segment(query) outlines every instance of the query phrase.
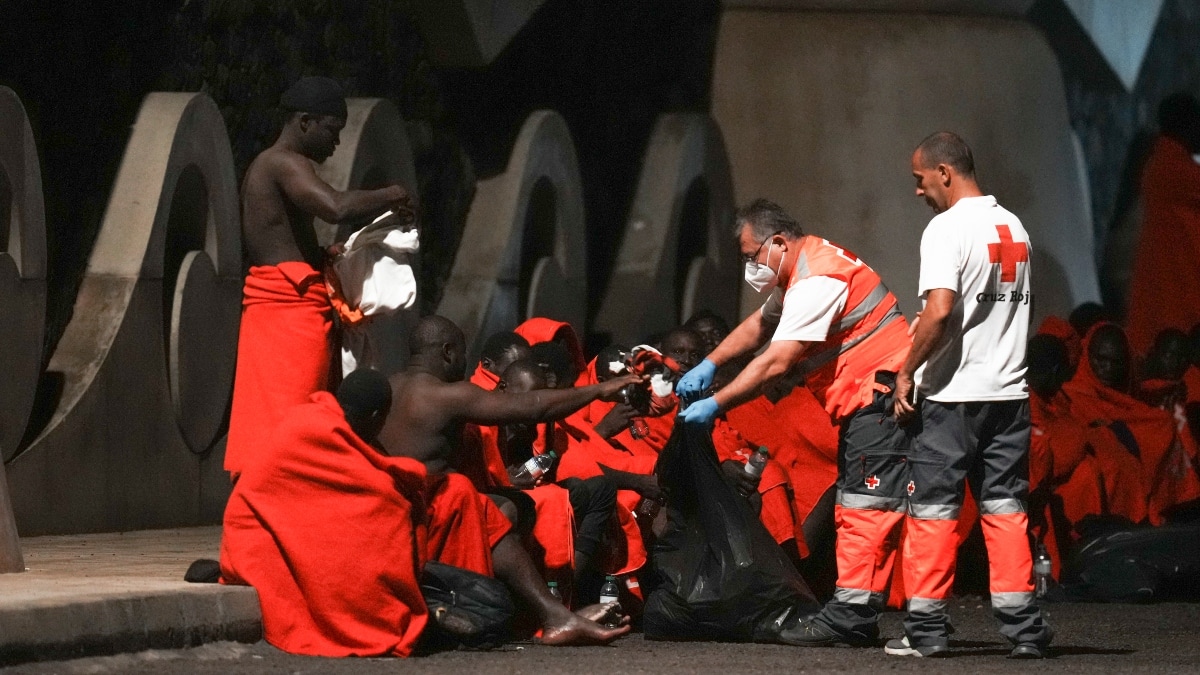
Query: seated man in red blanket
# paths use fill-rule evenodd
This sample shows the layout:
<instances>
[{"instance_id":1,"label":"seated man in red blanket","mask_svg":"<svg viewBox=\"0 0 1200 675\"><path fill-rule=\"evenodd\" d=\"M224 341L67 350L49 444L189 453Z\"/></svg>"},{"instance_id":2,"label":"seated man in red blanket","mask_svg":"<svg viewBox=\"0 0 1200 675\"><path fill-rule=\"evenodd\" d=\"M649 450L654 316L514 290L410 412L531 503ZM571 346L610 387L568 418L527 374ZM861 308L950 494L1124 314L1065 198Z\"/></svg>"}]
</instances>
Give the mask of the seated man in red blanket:
<instances>
[{"instance_id":1,"label":"seated man in red blanket","mask_svg":"<svg viewBox=\"0 0 1200 675\"><path fill-rule=\"evenodd\" d=\"M519 422L500 426L498 435L501 454L508 465L508 472L515 487L523 489L539 489L560 488L567 491L574 519L574 579L576 583L597 573L598 554L605 535L615 515L617 491L613 482L602 475L586 479L564 478L555 485L547 485L549 474L535 479L518 469L534 455L534 443L538 435L538 425L526 422ZM542 367L530 360L513 362L504 372L499 384L500 390L506 393L526 393L549 389ZM569 539L572 525L569 521L565 523L567 531L559 533L559 537ZM542 525L543 512L539 511L535 534ZM544 538L554 537L554 532L547 532Z\"/></svg>"},{"instance_id":2,"label":"seated man in red blanket","mask_svg":"<svg viewBox=\"0 0 1200 675\"><path fill-rule=\"evenodd\" d=\"M391 403L391 391L385 377L373 371L359 370L346 377L336 399L326 391L313 394L309 402L293 407L280 422L269 442L247 457L226 509L220 556L222 582L255 586L261 605L265 640L289 653L323 656L408 656L429 619L417 580L427 554L421 542L427 537L424 466L411 459L385 456L362 439L374 437ZM477 503L471 518L458 518L459 526L428 525L443 532L442 542L462 551L472 550L478 565L491 561Z\"/></svg>"},{"instance_id":3,"label":"seated man in red blanket","mask_svg":"<svg viewBox=\"0 0 1200 675\"><path fill-rule=\"evenodd\" d=\"M290 407L305 403L311 393L327 389L334 346L331 331L333 313L323 276L324 256L313 228L314 216L334 224L371 216L388 209L413 212L408 193L398 184L371 190L336 191L315 173L313 162L321 163L333 154L348 115L343 92L337 82L325 77L305 77L294 84L281 98L280 105L290 114L276 142L257 156L247 169L242 187L242 228L244 247L250 267L245 286L230 426L224 467L236 481L243 462L270 442L274 427Z\"/></svg>"},{"instance_id":4,"label":"seated man in red blanket","mask_svg":"<svg viewBox=\"0 0 1200 675\"><path fill-rule=\"evenodd\" d=\"M1148 497L1146 516L1153 525L1163 524L1171 511L1200 498L1200 482L1195 465L1196 450L1193 439L1181 432L1178 422L1171 413L1145 404L1132 396L1132 358L1128 340L1123 330L1115 324L1102 322L1090 329L1083 339L1083 356L1074 377L1062 387L1070 402L1070 414L1101 436L1115 438L1124 452L1107 453L1127 464L1131 456L1140 467L1140 476ZM1102 447L1096 443L1097 458Z\"/></svg>"},{"instance_id":5,"label":"seated man in red blanket","mask_svg":"<svg viewBox=\"0 0 1200 675\"><path fill-rule=\"evenodd\" d=\"M522 421L546 421L559 419L599 397L613 397L622 386L641 382L637 377L625 377L603 384L566 390L508 394L489 392L463 381L465 374L465 339L459 327L443 317L432 316L421 319L410 338L411 357L406 370L390 378L394 401L378 438L380 446L390 455L408 457L423 463L430 477L458 478L460 474L450 474L465 424L496 425ZM628 631L628 627L607 628L567 610L546 588L532 560L514 536L508 535L493 544L494 575L509 586L521 602L534 611L543 630L542 641L552 644L610 640ZM612 607L601 606L580 611L588 616L603 617ZM465 477L460 481L471 487Z\"/></svg>"},{"instance_id":6,"label":"seated man in red blanket","mask_svg":"<svg viewBox=\"0 0 1200 675\"><path fill-rule=\"evenodd\" d=\"M489 391L494 390L506 368L516 361L530 358L532 353L528 341L516 332L498 332L488 337L481 350L480 361L470 379L471 383Z\"/></svg>"}]
</instances>

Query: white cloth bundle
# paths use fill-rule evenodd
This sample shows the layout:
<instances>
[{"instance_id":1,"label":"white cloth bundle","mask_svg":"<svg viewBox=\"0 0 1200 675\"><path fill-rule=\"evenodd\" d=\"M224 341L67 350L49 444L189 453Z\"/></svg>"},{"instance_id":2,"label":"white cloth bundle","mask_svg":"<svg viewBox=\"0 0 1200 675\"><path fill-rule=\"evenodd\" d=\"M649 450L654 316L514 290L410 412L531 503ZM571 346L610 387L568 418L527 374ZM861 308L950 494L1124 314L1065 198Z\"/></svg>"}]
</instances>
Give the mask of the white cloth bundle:
<instances>
[{"instance_id":1,"label":"white cloth bundle","mask_svg":"<svg viewBox=\"0 0 1200 675\"><path fill-rule=\"evenodd\" d=\"M389 218L394 212L388 211L350 236L345 245L344 252L335 259L332 265L347 305L360 310L365 317L384 316L412 308L417 297L417 284L409 257L419 249L419 233L417 229L401 230ZM374 361L366 321L361 324L345 327L342 338L342 367L344 376L361 366L371 367Z\"/></svg>"}]
</instances>

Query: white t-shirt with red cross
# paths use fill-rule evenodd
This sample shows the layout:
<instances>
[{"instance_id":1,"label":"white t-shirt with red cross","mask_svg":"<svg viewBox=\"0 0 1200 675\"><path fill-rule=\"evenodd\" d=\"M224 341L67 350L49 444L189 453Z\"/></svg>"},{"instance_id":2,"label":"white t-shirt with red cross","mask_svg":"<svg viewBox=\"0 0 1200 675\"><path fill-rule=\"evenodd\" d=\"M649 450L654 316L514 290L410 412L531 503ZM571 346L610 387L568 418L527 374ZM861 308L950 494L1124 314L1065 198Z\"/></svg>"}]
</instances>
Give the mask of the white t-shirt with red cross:
<instances>
[{"instance_id":1,"label":"white t-shirt with red cross","mask_svg":"<svg viewBox=\"0 0 1200 675\"><path fill-rule=\"evenodd\" d=\"M961 199L929 222L922 237L919 294L924 302L932 289L950 289L957 294L942 341L915 376L919 396L941 402L1015 400L1028 398L1025 359L1032 299L1030 276L1031 247L1027 233L1016 215L999 206L993 195Z\"/></svg>"}]
</instances>

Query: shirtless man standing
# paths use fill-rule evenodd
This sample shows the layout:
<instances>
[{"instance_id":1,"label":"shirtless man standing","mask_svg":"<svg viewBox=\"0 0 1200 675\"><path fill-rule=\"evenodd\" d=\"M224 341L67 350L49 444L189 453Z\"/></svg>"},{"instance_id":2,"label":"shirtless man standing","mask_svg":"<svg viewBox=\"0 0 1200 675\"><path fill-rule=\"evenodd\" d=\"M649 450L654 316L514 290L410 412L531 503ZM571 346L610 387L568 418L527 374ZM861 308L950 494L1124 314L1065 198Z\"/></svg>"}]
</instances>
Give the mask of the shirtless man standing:
<instances>
[{"instance_id":1,"label":"shirtless man standing","mask_svg":"<svg viewBox=\"0 0 1200 675\"><path fill-rule=\"evenodd\" d=\"M390 209L411 213L412 205L406 190L397 184L374 190L336 191L318 176L313 165L332 156L348 114L342 88L333 80L322 77L303 77L282 95L280 105L291 114L274 144L257 156L248 168L242 186L242 230L244 246L250 267L245 286L236 376L225 465L235 481L245 457L269 440L271 431L289 406L305 403L312 392L327 389L333 345L331 307L322 274L324 255L313 228L314 216L333 223L369 217Z\"/></svg>"},{"instance_id":2,"label":"shirtless man standing","mask_svg":"<svg viewBox=\"0 0 1200 675\"><path fill-rule=\"evenodd\" d=\"M433 481L452 470L464 423L491 425L560 419L598 398L615 398L623 386L642 381L636 376L616 377L602 384L559 390L542 389L524 393L489 392L465 381L465 339L459 327L444 317L432 316L421 319L410 340L412 354L406 370L391 377L393 400L389 414L377 438L382 449L390 455L410 457L424 463ZM573 614L549 593L533 562L511 532L493 545L494 574L536 613L543 630L542 641L548 644L570 644L584 642L607 642L629 631L627 624L608 629L595 622L610 614L611 605L596 605Z\"/></svg>"}]
</instances>

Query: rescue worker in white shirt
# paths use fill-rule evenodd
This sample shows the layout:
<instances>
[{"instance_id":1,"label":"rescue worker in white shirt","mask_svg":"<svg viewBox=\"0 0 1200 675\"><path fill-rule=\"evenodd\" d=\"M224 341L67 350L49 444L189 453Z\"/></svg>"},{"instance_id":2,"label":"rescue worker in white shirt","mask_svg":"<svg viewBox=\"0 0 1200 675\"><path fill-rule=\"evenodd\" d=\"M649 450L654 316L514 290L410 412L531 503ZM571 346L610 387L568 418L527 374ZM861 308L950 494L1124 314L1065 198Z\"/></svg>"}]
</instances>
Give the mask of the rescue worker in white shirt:
<instances>
[{"instance_id":1,"label":"rescue worker in white shirt","mask_svg":"<svg viewBox=\"0 0 1200 675\"><path fill-rule=\"evenodd\" d=\"M838 580L834 598L817 614L784 631L784 638L795 645L878 645L878 620L896 551L895 534L906 508L906 455L909 438L891 414L894 375L911 347L906 323L895 298L872 269L848 251L817 236L807 234L779 205L761 198L736 213L735 228L744 262L747 282L758 291L774 290L760 311L751 314L677 384L677 392L688 405L679 415L684 423L708 425L716 415L758 397L771 384L804 382L840 427L838 497L836 507ZM770 346L713 396L707 393L718 367L742 355L753 354L769 342Z\"/></svg>"},{"instance_id":2,"label":"rescue worker in white shirt","mask_svg":"<svg viewBox=\"0 0 1200 675\"><path fill-rule=\"evenodd\" d=\"M1029 238L1019 219L980 191L975 178L974 161L967 143L951 132L938 132L925 139L912 155L912 173L917 182L916 193L937 213L922 235L919 291L925 305L915 324L913 347L897 377L894 405L898 419L920 418L919 431L908 458L912 484L902 563L908 613L904 623L905 637L888 641L884 651L893 655L943 656L948 648L949 621L946 608L954 577L957 550L956 524L967 478L979 507L989 561L991 604L1002 634L1014 644L1010 658L1043 658L1053 634L1035 602L1026 511L1030 417L1025 358L1032 300Z\"/></svg>"}]
</instances>

